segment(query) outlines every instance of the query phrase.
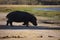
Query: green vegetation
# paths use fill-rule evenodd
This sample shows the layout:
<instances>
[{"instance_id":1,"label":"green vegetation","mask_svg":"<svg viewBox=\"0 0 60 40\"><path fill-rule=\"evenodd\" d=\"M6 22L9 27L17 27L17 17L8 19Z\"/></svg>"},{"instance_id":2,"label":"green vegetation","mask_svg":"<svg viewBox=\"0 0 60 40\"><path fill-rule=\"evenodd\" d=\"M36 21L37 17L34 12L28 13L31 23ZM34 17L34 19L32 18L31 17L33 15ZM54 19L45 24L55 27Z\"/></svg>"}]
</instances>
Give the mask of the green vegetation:
<instances>
[{"instance_id":1,"label":"green vegetation","mask_svg":"<svg viewBox=\"0 0 60 40\"><path fill-rule=\"evenodd\" d=\"M34 15L39 16L51 17L55 17L56 18L57 16L59 20L60 18L60 11L48 11L38 10L34 9L37 7L0 7L0 12L9 12L18 10L19 11L23 11L31 13Z\"/></svg>"}]
</instances>

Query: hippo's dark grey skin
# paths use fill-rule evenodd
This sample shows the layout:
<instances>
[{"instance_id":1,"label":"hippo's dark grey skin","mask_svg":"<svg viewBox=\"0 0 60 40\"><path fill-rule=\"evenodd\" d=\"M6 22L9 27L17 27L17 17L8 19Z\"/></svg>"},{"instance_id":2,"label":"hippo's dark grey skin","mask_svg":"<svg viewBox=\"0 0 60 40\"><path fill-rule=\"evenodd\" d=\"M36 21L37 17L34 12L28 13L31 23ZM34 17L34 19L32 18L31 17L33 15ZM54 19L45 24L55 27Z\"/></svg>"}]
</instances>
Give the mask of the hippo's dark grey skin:
<instances>
[{"instance_id":1,"label":"hippo's dark grey skin","mask_svg":"<svg viewBox=\"0 0 60 40\"><path fill-rule=\"evenodd\" d=\"M36 17L31 14L27 12L21 11L13 11L15 12L11 12L5 17L9 20L7 20L7 26L9 23L11 27L12 26L12 22L24 22L24 24L22 24L28 26L30 21L34 26L37 26L37 21Z\"/></svg>"}]
</instances>

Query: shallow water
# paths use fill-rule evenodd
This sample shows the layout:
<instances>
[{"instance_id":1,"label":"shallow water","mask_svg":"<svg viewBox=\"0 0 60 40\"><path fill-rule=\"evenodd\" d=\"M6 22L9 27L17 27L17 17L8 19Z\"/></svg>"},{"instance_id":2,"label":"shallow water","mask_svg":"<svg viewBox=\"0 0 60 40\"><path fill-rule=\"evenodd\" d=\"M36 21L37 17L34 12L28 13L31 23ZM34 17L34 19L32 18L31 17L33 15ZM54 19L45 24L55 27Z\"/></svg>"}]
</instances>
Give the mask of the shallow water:
<instances>
[{"instance_id":1,"label":"shallow water","mask_svg":"<svg viewBox=\"0 0 60 40\"><path fill-rule=\"evenodd\" d=\"M34 10L39 10L50 11L60 11L60 7L56 7L58 8L55 7L53 8L34 8Z\"/></svg>"}]
</instances>

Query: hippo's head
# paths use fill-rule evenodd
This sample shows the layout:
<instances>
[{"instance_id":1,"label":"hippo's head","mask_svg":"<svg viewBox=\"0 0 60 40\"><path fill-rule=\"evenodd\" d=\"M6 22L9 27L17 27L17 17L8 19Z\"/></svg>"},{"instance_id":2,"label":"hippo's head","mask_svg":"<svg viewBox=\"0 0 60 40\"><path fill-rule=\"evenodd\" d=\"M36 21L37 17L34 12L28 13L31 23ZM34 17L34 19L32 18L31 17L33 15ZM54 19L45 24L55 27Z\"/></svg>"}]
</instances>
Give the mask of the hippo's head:
<instances>
[{"instance_id":1,"label":"hippo's head","mask_svg":"<svg viewBox=\"0 0 60 40\"><path fill-rule=\"evenodd\" d=\"M37 26L37 21L36 17L35 17L31 19L31 23L35 26Z\"/></svg>"}]
</instances>

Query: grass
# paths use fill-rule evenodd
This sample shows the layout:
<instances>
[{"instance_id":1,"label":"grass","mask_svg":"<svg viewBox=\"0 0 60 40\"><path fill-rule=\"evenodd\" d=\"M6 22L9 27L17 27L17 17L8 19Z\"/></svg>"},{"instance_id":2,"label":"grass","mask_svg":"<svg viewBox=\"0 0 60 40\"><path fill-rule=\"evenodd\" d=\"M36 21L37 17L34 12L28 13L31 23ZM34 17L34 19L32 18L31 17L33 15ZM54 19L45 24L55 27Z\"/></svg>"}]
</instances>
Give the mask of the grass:
<instances>
[{"instance_id":1,"label":"grass","mask_svg":"<svg viewBox=\"0 0 60 40\"><path fill-rule=\"evenodd\" d=\"M38 7L30 6L31 7L27 6L29 7L0 7L0 12L9 12L18 10L19 11L25 11L33 14L34 15L38 16L51 17L58 17L59 20L60 18L60 11L49 11L37 10L34 8L42 8L40 7L44 8L43 6L39 7L38 5ZM49 7L50 6L45 6L45 7Z\"/></svg>"}]
</instances>

